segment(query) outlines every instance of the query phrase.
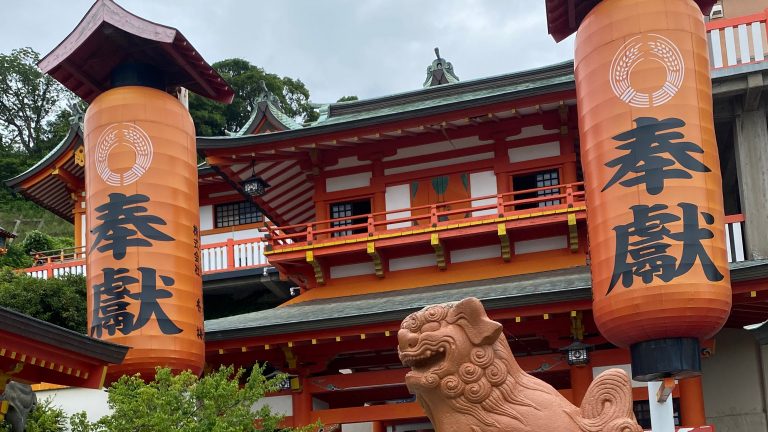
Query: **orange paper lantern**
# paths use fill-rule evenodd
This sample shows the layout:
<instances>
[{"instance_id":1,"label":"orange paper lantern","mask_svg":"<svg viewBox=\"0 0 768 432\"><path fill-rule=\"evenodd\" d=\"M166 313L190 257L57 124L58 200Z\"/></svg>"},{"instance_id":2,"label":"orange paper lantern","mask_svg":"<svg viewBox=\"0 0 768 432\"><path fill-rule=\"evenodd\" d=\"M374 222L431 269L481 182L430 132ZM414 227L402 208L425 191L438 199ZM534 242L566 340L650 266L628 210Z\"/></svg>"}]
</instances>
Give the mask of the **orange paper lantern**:
<instances>
[{"instance_id":1,"label":"orange paper lantern","mask_svg":"<svg viewBox=\"0 0 768 432\"><path fill-rule=\"evenodd\" d=\"M199 260L199 214L194 126L190 115L178 100L163 91L141 86L124 86L104 92L92 102L85 116L85 133L88 246L88 327L90 336L132 347L123 364L109 368L107 380L111 381L124 374L141 373L144 378L153 378L155 366L168 366L175 370L203 371L204 355L201 268Z\"/></svg>"},{"instance_id":2,"label":"orange paper lantern","mask_svg":"<svg viewBox=\"0 0 768 432\"><path fill-rule=\"evenodd\" d=\"M721 176L713 123L710 71L704 21L700 10L693 0L605 0L596 5L580 25L576 39L575 67L580 125L582 161L587 188L588 218L595 319L601 333L612 343L632 349L633 373L638 380L651 380L666 376L683 376L699 373L698 339L712 337L724 324L731 308L731 292L725 246Z\"/></svg>"}]
</instances>

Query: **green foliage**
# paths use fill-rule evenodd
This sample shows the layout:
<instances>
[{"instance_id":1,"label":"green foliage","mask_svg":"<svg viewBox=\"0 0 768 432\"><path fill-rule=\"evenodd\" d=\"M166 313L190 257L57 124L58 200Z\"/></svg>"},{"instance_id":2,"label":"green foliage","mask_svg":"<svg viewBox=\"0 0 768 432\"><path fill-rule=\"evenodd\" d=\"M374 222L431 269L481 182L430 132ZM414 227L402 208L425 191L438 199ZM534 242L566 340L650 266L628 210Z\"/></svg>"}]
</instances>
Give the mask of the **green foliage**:
<instances>
[{"instance_id":1,"label":"green foliage","mask_svg":"<svg viewBox=\"0 0 768 432\"><path fill-rule=\"evenodd\" d=\"M83 333L86 331L86 289L85 278L80 275L69 275L48 279L37 279L16 272L9 268L0 269L0 305L51 323Z\"/></svg>"},{"instance_id":2,"label":"green foliage","mask_svg":"<svg viewBox=\"0 0 768 432\"><path fill-rule=\"evenodd\" d=\"M189 105L190 113L195 123L197 134L203 136L224 135L226 131L236 132L247 123L263 91L260 82L264 81L267 88L280 102L283 112L293 118L299 118L303 121L315 121L319 114L309 105L309 91L301 80L284 77L269 73L243 59L234 58L217 62L212 65L231 86L236 93L233 102L228 105L218 103L194 94L190 94Z\"/></svg>"},{"instance_id":3,"label":"green foliage","mask_svg":"<svg viewBox=\"0 0 768 432\"><path fill-rule=\"evenodd\" d=\"M337 102L343 102L356 101L360 99L357 96L353 95L349 96L344 96L338 99Z\"/></svg>"},{"instance_id":4,"label":"green foliage","mask_svg":"<svg viewBox=\"0 0 768 432\"><path fill-rule=\"evenodd\" d=\"M8 247L6 254L0 256L0 268L7 267L18 269L30 267L33 265L33 259L26 253L22 247L21 242L15 241Z\"/></svg>"},{"instance_id":5,"label":"green foliage","mask_svg":"<svg viewBox=\"0 0 768 432\"><path fill-rule=\"evenodd\" d=\"M38 402L35 408L29 415L26 425L26 432L63 432L67 431L67 417L63 410L54 406L50 397ZM4 422L0 424L0 432L10 432L10 426Z\"/></svg>"},{"instance_id":6,"label":"green foliage","mask_svg":"<svg viewBox=\"0 0 768 432\"><path fill-rule=\"evenodd\" d=\"M139 376L124 376L110 386L108 400L112 413L93 423L89 422L82 413L71 417L70 425L73 432L160 432L172 431L187 432L296 431L309 432L318 426L313 425L297 429L280 429L281 416L272 413L267 405L253 413L252 406L267 393L278 390L284 377L280 376L269 378L264 377L263 368L256 368L242 386L243 370L234 371L233 367L223 367L200 378L188 371L175 375L167 368L158 368L154 380L146 384Z\"/></svg>"},{"instance_id":7,"label":"green foliage","mask_svg":"<svg viewBox=\"0 0 768 432\"><path fill-rule=\"evenodd\" d=\"M72 99L71 93L49 76L42 73L36 65L40 58L39 54L30 48L19 48L8 54L0 54L0 144L22 149L29 155L37 157L43 156L47 149L39 144L52 140L52 128L46 127L47 123L56 119L66 99Z\"/></svg>"},{"instance_id":8,"label":"green foliage","mask_svg":"<svg viewBox=\"0 0 768 432\"><path fill-rule=\"evenodd\" d=\"M37 230L28 232L22 243L22 247L25 253L30 254L37 252L48 251L53 250L55 247L53 238L46 234Z\"/></svg>"}]
</instances>

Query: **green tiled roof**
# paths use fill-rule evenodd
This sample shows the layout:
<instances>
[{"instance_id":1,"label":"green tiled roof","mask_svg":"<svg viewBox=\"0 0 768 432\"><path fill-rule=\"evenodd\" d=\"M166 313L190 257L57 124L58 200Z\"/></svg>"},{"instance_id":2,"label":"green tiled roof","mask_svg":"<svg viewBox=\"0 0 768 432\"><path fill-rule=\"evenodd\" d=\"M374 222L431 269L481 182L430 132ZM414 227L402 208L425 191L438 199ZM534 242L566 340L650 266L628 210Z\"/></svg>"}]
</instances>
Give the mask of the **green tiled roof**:
<instances>
[{"instance_id":1,"label":"green tiled roof","mask_svg":"<svg viewBox=\"0 0 768 432\"><path fill-rule=\"evenodd\" d=\"M198 148L202 150L279 141L358 127L380 124L385 122L482 106L493 103L515 100L525 97L575 89L572 60L545 67L492 77L440 85L402 93L371 99L331 104L327 106L328 116L322 115L319 120L302 128L255 136L213 137L198 137Z\"/></svg>"},{"instance_id":2,"label":"green tiled roof","mask_svg":"<svg viewBox=\"0 0 768 432\"><path fill-rule=\"evenodd\" d=\"M592 298L591 276L587 265L559 270L466 282L453 283L428 287L327 299L314 300L282 307L212 320L205 321L206 340L227 340L245 337L256 337L388 322L401 320L411 313L432 304L456 301L472 296L480 299L488 310L576 300L588 300ZM768 260L752 260L730 264L731 279L735 282L768 277Z\"/></svg>"}]
</instances>

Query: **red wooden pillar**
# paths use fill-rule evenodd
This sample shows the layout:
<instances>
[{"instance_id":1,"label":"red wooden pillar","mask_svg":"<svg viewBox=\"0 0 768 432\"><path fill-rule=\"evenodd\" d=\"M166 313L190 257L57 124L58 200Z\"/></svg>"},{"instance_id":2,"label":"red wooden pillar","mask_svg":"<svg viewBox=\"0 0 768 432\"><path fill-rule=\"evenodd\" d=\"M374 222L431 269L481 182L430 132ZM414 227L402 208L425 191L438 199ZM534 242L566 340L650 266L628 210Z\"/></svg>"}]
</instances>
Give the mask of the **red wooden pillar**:
<instances>
[{"instance_id":1,"label":"red wooden pillar","mask_svg":"<svg viewBox=\"0 0 768 432\"><path fill-rule=\"evenodd\" d=\"M593 379L592 366L586 365L584 366L570 366L570 373L571 383L573 398L573 402L576 406L580 406L583 399Z\"/></svg>"},{"instance_id":2,"label":"red wooden pillar","mask_svg":"<svg viewBox=\"0 0 768 432\"><path fill-rule=\"evenodd\" d=\"M386 432L387 429L385 424L383 422L379 421L376 421L372 422L372 432Z\"/></svg>"},{"instance_id":3,"label":"red wooden pillar","mask_svg":"<svg viewBox=\"0 0 768 432\"><path fill-rule=\"evenodd\" d=\"M682 379L678 381L680 398L680 405L681 425L685 427L696 427L706 425L706 419L704 406L702 382L700 377L694 377L692 378Z\"/></svg>"},{"instance_id":4,"label":"red wooden pillar","mask_svg":"<svg viewBox=\"0 0 768 432\"><path fill-rule=\"evenodd\" d=\"M300 378L302 385L300 390L292 393L293 417L295 427L300 427L312 423L311 413L313 409L312 396L304 382L304 377Z\"/></svg>"}]
</instances>

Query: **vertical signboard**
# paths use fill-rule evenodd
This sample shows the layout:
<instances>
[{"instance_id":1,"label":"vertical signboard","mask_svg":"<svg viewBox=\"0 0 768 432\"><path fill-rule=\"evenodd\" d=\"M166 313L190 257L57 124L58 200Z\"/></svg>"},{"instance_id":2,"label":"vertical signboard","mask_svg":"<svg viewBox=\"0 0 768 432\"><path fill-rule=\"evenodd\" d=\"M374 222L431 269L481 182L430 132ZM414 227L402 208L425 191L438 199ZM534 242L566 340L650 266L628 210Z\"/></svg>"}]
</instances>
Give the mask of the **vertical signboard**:
<instances>
[{"instance_id":1,"label":"vertical signboard","mask_svg":"<svg viewBox=\"0 0 768 432\"><path fill-rule=\"evenodd\" d=\"M580 121L582 162L587 186L588 216L595 319L602 334L612 343L632 349L633 373L638 381L696 373L699 366L698 339L711 337L724 325L731 307L731 293L725 247L723 204L720 169L714 131L707 41L700 8L691 0L605 0L596 5L580 25L576 39L575 71Z\"/></svg>"},{"instance_id":2,"label":"vertical signboard","mask_svg":"<svg viewBox=\"0 0 768 432\"><path fill-rule=\"evenodd\" d=\"M108 375L110 381L124 374L142 373L144 377L152 378L156 366L168 366L176 370L188 369L200 374L204 360L204 340L201 274L199 259L199 210L194 126L189 114L179 101L163 91L141 86L125 86L104 92L92 102L85 115L86 176L88 232L87 240L88 332L90 336L131 347L123 364L110 369Z\"/></svg>"}]
</instances>

